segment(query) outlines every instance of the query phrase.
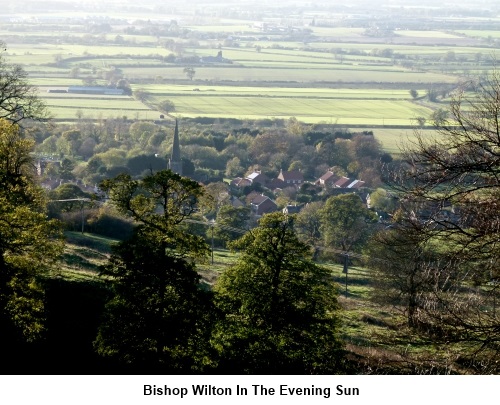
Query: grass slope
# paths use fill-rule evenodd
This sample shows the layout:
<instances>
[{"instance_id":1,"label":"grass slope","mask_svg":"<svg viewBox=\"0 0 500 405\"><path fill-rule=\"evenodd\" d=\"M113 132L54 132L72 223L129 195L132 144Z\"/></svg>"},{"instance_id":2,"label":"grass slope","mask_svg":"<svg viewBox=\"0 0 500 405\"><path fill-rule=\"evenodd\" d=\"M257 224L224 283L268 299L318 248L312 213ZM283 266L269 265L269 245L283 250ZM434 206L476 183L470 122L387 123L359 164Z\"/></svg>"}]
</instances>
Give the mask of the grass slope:
<instances>
[{"instance_id":1,"label":"grass slope","mask_svg":"<svg viewBox=\"0 0 500 405\"><path fill-rule=\"evenodd\" d=\"M460 365L459 361L466 348L459 344L444 344L424 338L407 327L404 315L398 308L376 303L371 300L371 294L375 287L370 270L358 265L350 266L347 278L343 272L343 266L332 262L321 263L330 270L333 277L338 284L338 297L340 305L341 335L348 353L347 357L351 373L374 374L459 374L472 372ZM98 266L105 263L116 240L86 233L67 232L67 248L59 271L54 274L57 280L69 282L71 286L83 282L82 286L98 282ZM203 284L209 288L214 285L219 275L236 260L237 254L224 250L215 249L213 260L197 265ZM93 300L90 296L85 300Z\"/></svg>"}]
</instances>

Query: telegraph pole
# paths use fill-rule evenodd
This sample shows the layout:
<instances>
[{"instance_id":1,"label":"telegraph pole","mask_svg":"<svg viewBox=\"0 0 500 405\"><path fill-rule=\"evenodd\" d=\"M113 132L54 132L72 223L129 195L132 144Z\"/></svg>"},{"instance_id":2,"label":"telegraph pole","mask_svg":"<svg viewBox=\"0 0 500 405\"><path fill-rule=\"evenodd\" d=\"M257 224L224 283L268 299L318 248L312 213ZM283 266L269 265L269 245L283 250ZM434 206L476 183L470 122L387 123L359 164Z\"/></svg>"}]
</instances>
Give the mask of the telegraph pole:
<instances>
[{"instance_id":1,"label":"telegraph pole","mask_svg":"<svg viewBox=\"0 0 500 405\"><path fill-rule=\"evenodd\" d=\"M89 198L75 198L71 199L66 199L52 200L48 202L67 202L80 201L81 203L80 210L81 208L81 234L85 233L84 232L84 204L85 202L89 202L92 200Z\"/></svg>"},{"instance_id":2,"label":"telegraph pole","mask_svg":"<svg viewBox=\"0 0 500 405\"><path fill-rule=\"evenodd\" d=\"M211 263L213 266L214 262L214 230L215 220L212 219L210 222L211 222Z\"/></svg>"},{"instance_id":3,"label":"telegraph pole","mask_svg":"<svg viewBox=\"0 0 500 405\"><path fill-rule=\"evenodd\" d=\"M347 254L343 254L344 258L344 264L343 273L345 273L345 296L347 299L348 293L348 265L349 255Z\"/></svg>"}]
</instances>

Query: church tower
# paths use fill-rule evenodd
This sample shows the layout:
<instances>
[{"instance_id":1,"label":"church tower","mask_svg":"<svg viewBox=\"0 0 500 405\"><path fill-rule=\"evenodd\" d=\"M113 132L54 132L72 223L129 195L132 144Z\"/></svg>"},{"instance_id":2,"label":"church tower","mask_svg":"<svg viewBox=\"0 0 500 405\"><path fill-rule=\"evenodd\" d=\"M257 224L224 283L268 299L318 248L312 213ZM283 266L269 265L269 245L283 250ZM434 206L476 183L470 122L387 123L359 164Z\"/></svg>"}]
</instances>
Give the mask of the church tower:
<instances>
[{"instance_id":1,"label":"church tower","mask_svg":"<svg viewBox=\"0 0 500 405\"><path fill-rule=\"evenodd\" d=\"M168 167L170 170L182 176L182 163L180 151L180 146L178 130L178 122L176 118L173 142L171 157L169 160Z\"/></svg>"}]
</instances>

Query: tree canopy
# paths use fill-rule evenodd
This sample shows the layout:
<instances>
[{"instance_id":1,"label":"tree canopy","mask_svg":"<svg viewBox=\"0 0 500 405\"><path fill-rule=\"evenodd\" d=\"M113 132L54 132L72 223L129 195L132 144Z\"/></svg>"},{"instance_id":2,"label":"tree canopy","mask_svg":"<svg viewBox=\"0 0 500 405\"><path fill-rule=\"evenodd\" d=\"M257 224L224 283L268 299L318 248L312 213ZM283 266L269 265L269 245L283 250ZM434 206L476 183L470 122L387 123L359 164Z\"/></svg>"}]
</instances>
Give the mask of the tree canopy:
<instances>
[{"instance_id":1,"label":"tree canopy","mask_svg":"<svg viewBox=\"0 0 500 405\"><path fill-rule=\"evenodd\" d=\"M129 174L121 174L113 179L104 180L100 185L101 190L108 193L112 202L121 213L128 215L143 226L151 235L155 234L159 242L166 243L175 255L203 257L208 252L207 247L203 239L184 231L179 225L188 217L197 211L198 200L203 194L203 188L196 182L188 178L180 176L169 170L163 170L148 175L141 180L133 180Z\"/></svg>"},{"instance_id":2,"label":"tree canopy","mask_svg":"<svg viewBox=\"0 0 500 405\"><path fill-rule=\"evenodd\" d=\"M159 243L156 237L149 232L146 226L138 227L131 239L118 244L108 264L103 268L102 275L111 278L114 296L106 305L104 316L94 346L100 355L111 358L137 372L181 372L188 373L202 370L208 353L211 310L210 294L200 288L200 278L192 261L172 254L165 243Z\"/></svg>"},{"instance_id":3,"label":"tree canopy","mask_svg":"<svg viewBox=\"0 0 500 405\"><path fill-rule=\"evenodd\" d=\"M10 333L29 341L39 338L44 328L43 322L44 314L42 278L52 262L61 252L62 248L60 229L57 222L47 220L45 201L43 191L35 183L33 173L34 167L30 153L34 144L31 140L25 139L21 136L20 127L0 118L0 322L7 337Z\"/></svg>"},{"instance_id":4,"label":"tree canopy","mask_svg":"<svg viewBox=\"0 0 500 405\"><path fill-rule=\"evenodd\" d=\"M258 226L233 244L234 248L243 249L236 264L227 269L221 276L215 288L219 307L226 316L215 329L212 340L219 353L221 369L247 373L326 373L338 372L342 361L341 348L337 334L338 321L337 316L336 286L327 270L310 261L310 248L299 241L293 229L294 218L280 213L274 213L263 216Z\"/></svg>"},{"instance_id":5,"label":"tree canopy","mask_svg":"<svg viewBox=\"0 0 500 405\"><path fill-rule=\"evenodd\" d=\"M212 312L208 293L201 288L200 278L195 269L195 258L203 258L209 250L201 237L190 234L181 223L195 212L198 198L202 196L203 190L198 183L167 170L151 174L140 180L132 180L129 175L121 175L101 183L101 189L109 194L111 201L122 213L130 215L139 224L131 238L119 244L109 262L103 269L102 275L110 277L115 297L106 304L105 316L94 345L99 353L131 366L133 370L167 372L178 371L191 372L200 369L204 363L204 351L208 346L208 336L201 336L211 329L206 325Z\"/></svg>"},{"instance_id":6,"label":"tree canopy","mask_svg":"<svg viewBox=\"0 0 500 405\"><path fill-rule=\"evenodd\" d=\"M320 228L322 232L324 240L326 246L337 248L347 251L357 248L365 242L370 234L371 230L369 224L375 220L372 212L367 209L358 195L351 193L331 197L326 201L320 213L321 221L322 219Z\"/></svg>"}]
</instances>

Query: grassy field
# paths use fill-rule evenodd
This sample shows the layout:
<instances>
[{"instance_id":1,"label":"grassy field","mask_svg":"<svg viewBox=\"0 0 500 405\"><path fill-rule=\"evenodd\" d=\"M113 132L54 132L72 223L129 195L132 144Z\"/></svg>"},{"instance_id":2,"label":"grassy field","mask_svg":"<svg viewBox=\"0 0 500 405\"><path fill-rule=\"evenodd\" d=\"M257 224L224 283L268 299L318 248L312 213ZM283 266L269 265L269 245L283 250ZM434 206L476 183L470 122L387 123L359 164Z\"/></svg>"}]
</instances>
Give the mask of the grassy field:
<instances>
[{"instance_id":1,"label":"grassy field","mask_svg":"<svg viewBox=\"0 0 500 405\"><path fill-rule=\"evenodd\" d=\"M327 86L315 88L309 87L267 86L250 86L198 85L194 83L180 85L170 84L151 84L139 86L140 88L155 96L170 96L175 95L184 96L191 95L198 96L205 95L212 96L216 94L224 96L244 96L249 97L254 96L277 97L320 98L343 99L392 100L410 100L411 98L408 89L373 89L350 87L352 88L338 88L331 86ZM424 92L424 89L417 89L417 91Z\"/></svg>"},{"instance_id":2,"label":"grassy field","mask_svg":"<svg viewBox=\"0 0 500 405\"><path fill-rule=\"evenodd\" d=\"M500 38L500 31L496 30L456 30L457 33L468 36L472 37L487 38L491 37L492 38ZM500 25L500 20L499 23Z\"/></svg>"},{"instance_id":3,"label":"grassy field","mask_svg":"<svg viewBox=\"0 0 500 405\"><path fill-rule=\"evenodd\" d=\"M407 373L412 374L433 372L438 373L458 373L463 371L454 362L463 348L459 345L440 345L427 340L413 333L406 325L406 319L397 308L376 303L370 298L375 287L371 271L360 265L350 265L347 280L343 271L343 266L335 263L327 262L320 264L329 269L333 278L337 284L340 307L339 316L341 324L341 337L349 353L348 358L354 360L364 373ZM99 280L98 273L99 266L106 263L114 240L87 233L66 232L67 244L64 256L52 276L74 282ZM214 262L209 261L197 266L204 285L208 288L212 287L221 273L237 259L237 254L224 250L215 249L214 254Z\"/></svg>"},{"instance_id":4,"label":"grassy field","mask_svg":"<svg viewBox=\"0 0 500 405\"><path fill-rule=\"evenodd\" d=\"M71 280L93 280L98 279L99 267L107 262L111 251L111 246L119 241L93 234L86 233L82 234L77 232L65 232L66 242L64 253L56 268L52 273L53 277Z\"/></svg>"},{"instance_id":5,"label":"grassy field","mask_svg":"<svg viewBox=\"0 0 500 405\"><path fill-rule=\"evenodd\" d=\"M188 37L171 34L153 35L140 25L133 33L121 31L114 27L112 32L88 34L81 25L57 23L52 30L50 23L39 26L31 20L20 25L7 24L0 27L0 38L6 38L8 48L4 55L8 62L21 64L29 74L30 83L40 88L40 96L45 100L55 119L65 122L75 119L77 110L89 117L101 118L125 116L131 119L154 120L161 114L154 107L162 99L171 99L176 106L176 115L182 117L219 117L245 119L284 118L294 117L309 124L323 122L355 127L371 128L387 150L396 151L398 141L406 135L400 128L414 125L416 117L428 117L440 104L422 106L411 101L408 91L416 88L421 96L432 86L452 86L458 83L462 74L479 74L489 67L477 66L477 60L491 58L491 49L487 42L477 38L498 38L498 31L426 29L395 30L390 37L373 38L367 35L364 28L343 26L321 27L309 25L310 37L305 41L293 35L263 33L254 23L258 21L223 18L185 18L179 21L181 28L193 32ZM51 94L46 89L82 84L82 79L93 78L101 85L106 85L111 72L128 80L134 90L141 89L151 94L146 104L129 97L111 97ZM164 58L170 55L184 57L200 57L215 56L219 50L233 63L206 63L194 65L195 75L191 82L183 70L190 62L167 63ZM116 10L113 17L129 20L131 16L124 11ZM442 61L451 49L455 53L456 62ZM149 20L152 16L139 13L133 18ZM316 15L320 20L327 15ZM64 10L59 17L68 15ZM390 55L382 56L389 49Z\"/></svg>"},{"instance_id":6,"label":"grassy field","mask_svg":"<svg viewBox=\"0 0 500 405\"><path fill-rule=\"evenodd\" d=\"M413 125L415 117L422 115L428 115L428 110L408 102L380 100L318 99L302 98L258 97L221 97L173 96L168 98L176 104L176 114L182 117L194 117L198 116L217 117L226 117L242 119L283 118L295 117L302 122L311 123L337 123L341 125L398 126Z\"/></svg>"},{"instance_id":7,"label":"grassy field","mask_svg":"<svg viewBox=\"0 0 500 405\"><path fill-rule=\"evenodd\" d=\"M410 144L415 138L414 133L415 129L403 129L387 128L373 127L365 129L365 130L374 132L376 139L381 142L383 149L392 154L397 155L400 151L402 146ZM419 129L420 133L425 137L431 137L437 134L433 128L422 128L424 129Z\"/></svg>"},{"instance_id":8,"label":"grassy field","mask_svg":"<svg viewBox=\"0 0 500 405\"><path fill-rule=\"evenodd\" d=\"M165 98L173 101L176 107L175 114L180 117L195 117L199 116L247 119L278 118L289 118L293 116L306 123L335 122L342 125L395 126L404 126L413 125L416 116L427 116L431 113L430 109L413 103L407 90L394 90L351 88L300 88L271 86L267 87L200 85L196 83L180 85L158 84L134 86L134 89L142 89L150 95L147 105L128 96L104 96L46 92L51 88L65 88L61 86L50 86L55 80L45 81L39 96L45 100L54 117L61 120L74 119L77 110L94 116L113 117L124 115L141 119L157 119L160 113L150 108Z\"/></svg>"}]
</instances>

